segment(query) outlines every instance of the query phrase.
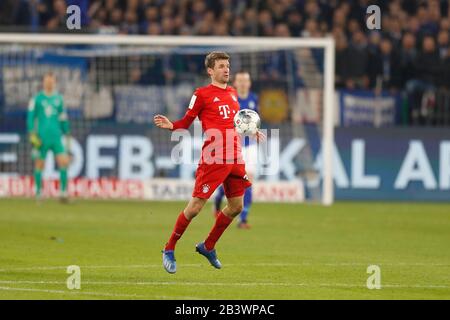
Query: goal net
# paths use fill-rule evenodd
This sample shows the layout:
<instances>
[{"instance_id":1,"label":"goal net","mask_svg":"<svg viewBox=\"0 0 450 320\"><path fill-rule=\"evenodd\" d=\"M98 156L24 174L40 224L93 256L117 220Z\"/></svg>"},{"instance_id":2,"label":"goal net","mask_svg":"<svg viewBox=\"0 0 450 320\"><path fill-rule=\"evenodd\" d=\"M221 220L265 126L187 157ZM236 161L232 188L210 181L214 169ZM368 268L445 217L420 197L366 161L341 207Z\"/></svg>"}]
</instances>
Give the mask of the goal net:
<instances>
[{"instance_id":1,"label":"goal net","mask_svg":"<svg viewBox=\"0 0 450 320\"><path fill-rule=\"evenodd\" d=\"M105 188L118 197L152 199L181 199L189 196L202 142L201 126L195 122L191 129L192 139L178 139L170 132L155 128L152 117L156 114L164 114L173 120L182 117L195 88L208 84L208 79L204 67L205 54L212 51L224 51L230 54L231 73L248 70L252 80L252 90L258 97L258 110L269 140L258 145L257 157L245 161L255 163L255 198L265 201L311 201L330 205L333 201L332 158L333 149L334 43L330 38L314 39L183 37L156 37L140 36L0 34L0 171L1 177L0 196L31 195L33 167L26 127L26 113L29 99L41 89L42 76L50 70L56 75L58 91L63 95L71 126L70 154L72 159L68 176L73 178L68 191L79 196L101 196ZM58 178L53 155L48 154L44 175L49 182ZM46 190L51 194L51 182Z\"/></svg>"}]
</instances>

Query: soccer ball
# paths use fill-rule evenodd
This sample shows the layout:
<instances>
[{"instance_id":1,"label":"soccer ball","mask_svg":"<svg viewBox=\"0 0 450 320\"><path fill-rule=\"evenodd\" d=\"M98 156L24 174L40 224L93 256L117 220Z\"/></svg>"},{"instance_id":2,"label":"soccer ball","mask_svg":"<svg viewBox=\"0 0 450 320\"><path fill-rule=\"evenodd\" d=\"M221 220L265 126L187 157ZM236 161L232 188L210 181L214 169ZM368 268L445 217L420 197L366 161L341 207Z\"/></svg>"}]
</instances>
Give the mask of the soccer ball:
<instances>
[{"instance_id":1,"label":"soccer ball","mask_svg":"<svg viewBox=\"0 0 450 320\"><path fill-rule=\"evenodd\" d=\"M260 127L261 120L257 112L249 109L243 109L238 112L234 117L234 125L238 133L242 135L246 135L250 136L255 135Z\"/></svg>"}]
</instances>

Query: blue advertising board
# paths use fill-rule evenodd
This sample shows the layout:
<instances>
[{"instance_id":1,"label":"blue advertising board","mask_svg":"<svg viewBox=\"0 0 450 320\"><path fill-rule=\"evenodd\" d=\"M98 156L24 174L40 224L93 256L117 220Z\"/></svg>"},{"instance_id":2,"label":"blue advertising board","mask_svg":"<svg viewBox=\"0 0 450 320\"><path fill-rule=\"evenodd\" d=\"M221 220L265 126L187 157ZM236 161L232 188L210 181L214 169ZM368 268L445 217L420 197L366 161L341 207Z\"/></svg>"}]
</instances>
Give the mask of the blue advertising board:
<instances>
[{"instance_id":1,"label":"blue advertising board","mask_svg":"<svg viewBox=\"0 0 450 320\"><path fill-rule=\"evenodd\" d=\"M356 200L403 200L450 201L450 128L386 128L382 129L364 128L336 128L335 137L338 153L335 157L335 195L337 199Z\"/></svg>"}]
</instances>

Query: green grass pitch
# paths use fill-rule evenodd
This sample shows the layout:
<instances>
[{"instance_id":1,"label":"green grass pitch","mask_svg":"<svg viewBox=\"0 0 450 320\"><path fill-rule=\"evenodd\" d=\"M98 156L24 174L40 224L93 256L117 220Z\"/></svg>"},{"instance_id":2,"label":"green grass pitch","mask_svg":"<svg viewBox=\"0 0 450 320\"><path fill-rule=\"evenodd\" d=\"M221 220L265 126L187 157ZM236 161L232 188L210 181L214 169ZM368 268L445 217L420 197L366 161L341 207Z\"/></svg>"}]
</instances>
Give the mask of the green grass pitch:
<instances>
[{"instance_id":1,"label":"green grass pitch","mask_svg":"<svg viewBox=\"0 0 450 320\"><path fill-rule=\"evenodd\" d=\"M178 244L176 254L178 271L174 276L166 273L161 264L161 250L169 235L178 214L186 203L179 202L149 202L77 201L68 205L47 201L39 205L32 200L16 199L0 200L0 299L450 299L450 204L428 204L363 202L355 203L339 202L331 207L291 204L254 204L250 216L252 230L239 230L234 223L225 233L216 247L224 269L217 270L210 266L205 259L194 251L195 244L205 238L213 223L210 203L192 223ZM68 265L78 265L81 270L81 290L69 290L66 285ZM379 265L381 272L381 289L369 290L366 285L368 265Z\"/></svg>"}]
</instances>

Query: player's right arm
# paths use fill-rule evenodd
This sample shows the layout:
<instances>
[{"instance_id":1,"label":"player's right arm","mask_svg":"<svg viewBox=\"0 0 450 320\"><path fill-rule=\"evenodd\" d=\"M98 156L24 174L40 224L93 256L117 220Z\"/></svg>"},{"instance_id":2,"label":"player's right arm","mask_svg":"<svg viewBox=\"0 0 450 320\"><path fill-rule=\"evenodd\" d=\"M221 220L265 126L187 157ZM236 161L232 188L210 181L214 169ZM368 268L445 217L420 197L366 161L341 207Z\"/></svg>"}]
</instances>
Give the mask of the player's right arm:
<instances>
[{"instance_id":1,"label":"player's right arm","mask_svg":"<svg viewBox=\"0 0 450 320\"><path fill-rule=\"evenodd\" d=\"M182 129L187 129L192 123L198 115L203 107L204 104L199 92L197 89L191 99L188 109L185 114L183 118L177 121L172 122L166 117L162 115L154 115L154 122L156 126L165 129L173 130Z\"/></svg>"},{"instance_id":2,"label":"player's right arm","mask_svg":"<svg viewBox=\"0 0 450 320\"><path fill-rule=\"evenodd\" d=\"M173 123L166 117L162 115L155 115L154 118L154 122L157 127L165 129L173 130Z\"/></svg>"},{"instance_id":3,"label":"player's right arm","mask_svg":"<svg viewBox=\"0 0 450 320\"><path fill-rule=\"evenodd\" d=\"M39 147L41 144L41 142L37 134L36 129L37 129L35 125L36 113L36 101L35 97L32 97L29 102L27 114L27 128L31 144L35 147Z\"/></svg>"}]
</instances>

